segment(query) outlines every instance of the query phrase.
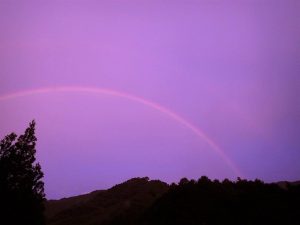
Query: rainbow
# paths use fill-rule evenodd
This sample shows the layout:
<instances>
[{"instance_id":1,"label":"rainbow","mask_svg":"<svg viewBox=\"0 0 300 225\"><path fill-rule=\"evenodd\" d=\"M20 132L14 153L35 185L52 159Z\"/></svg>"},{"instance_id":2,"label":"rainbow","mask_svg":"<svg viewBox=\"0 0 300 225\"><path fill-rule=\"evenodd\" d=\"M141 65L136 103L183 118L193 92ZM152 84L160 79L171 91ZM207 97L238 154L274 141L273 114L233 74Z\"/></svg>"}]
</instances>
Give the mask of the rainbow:
<instances>
[{"instance_id":1,"label":"rainbow","mask_svg":"<svg viewBox=\"0 0 300 225\"><path fill-rule=\"evenodd\" d=\"M176 113L165 107L158 104L158 103L130 94L110 89L89 87L73 86L62 86L58 87L50 87L35 89L26 90L8 94L0 95L0 101L4 101L12 99L34 95L49 93L58 92L80 92L96 94L108 95L123 98L142 104L158 111L166 115L170 118L183 125L190 130L197 136L206 142L210 146L213 151L218 154L237 176L243 177L240 171L220 147L199 128L186 120L186 119L182 117Z\"/></svg>"}]
</instances>

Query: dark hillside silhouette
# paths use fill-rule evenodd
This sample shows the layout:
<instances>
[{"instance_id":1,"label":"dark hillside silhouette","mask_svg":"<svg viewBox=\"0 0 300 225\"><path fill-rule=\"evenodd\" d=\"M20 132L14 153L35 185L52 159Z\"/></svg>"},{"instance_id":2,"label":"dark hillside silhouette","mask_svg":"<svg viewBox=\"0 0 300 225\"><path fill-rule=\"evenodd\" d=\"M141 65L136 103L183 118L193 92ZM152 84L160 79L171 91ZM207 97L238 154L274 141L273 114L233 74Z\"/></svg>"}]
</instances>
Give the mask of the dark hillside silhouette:
<instances>
[{"instance_id":1,"label":"dark hillside silhouette","mask_svg":"<svg viewBox=\"0 0 300 225\"><path fill-rule=\"evenodd\" d=\"M24 134L18 137L14 132L6 136L0 143L0 225L17 225L21 224L40 225L44 224L44 218L43 214L44 206L43 206L45 198L44 191L44 184L42 180L43 176L40 165L35 162L35 152L36 154L35 146L36 142L35 131L35 123L33 120L29 125Z\"/></svg>"},{"instance_id":2,"label":"dark hillside silhouette","mask_svg":"<svg viewBox=\"0 0 300 225\"><path fill-rule=\"evenodd\" d=\"M300 186L287 185L285 189L280 188L278 184L266 184L259 180L251 181L238 179L236 183L226 180L219 182L218 180L212 181L205 177L201 177L198 181L192 180L182 179L179 185L173 184L167 193L158 200L147 212L138 224L151 225L175 225L184 224L189 225L196 224L219 225L217 224L240 225L246 224L249 225L284 224L286 225L299 224L300 206L299 207L300 193Z\"/></svg>"},{"instance_id":3,"label":"dark hillside silhouette","mask_svg":"<svg viewBox=\"0 0 300 225\"><path fill-rule=\"evenodd\" d=\"M282 184L266 184L259 180L251 181L239 179L235 182L230 181L226 179L222 182L217 180L211 181L206 177L202 177L197 181L184 178L177 184L168 185L160 181L149 181L148 178L135 178L121 184L117 185L110 189L105 191L96 191L89 194L65 199L48 201L46 208L46 212L49 225L67 225L71 224L78 225L170 225L184 224L189 225L207 224L208 225L222 224L245 225L275 224L294 225L299 224L300 206L299 207L300 195L300 186L296 183L286 183L285 188L280 187Z\"/></svg>"},{"instance_id":4,"label":"dark hillside silhouette","mask_svg":"<svg viewBox=\"0 0 300 225\"><path fill-rule=\"evenodd\" d=\"M166 183L159 181L151 181L146 177L144 178L134 178L105 191L96 191L89 194L60 200L50 200L46 205L46 213L48 224L63 225L73 225L96 224L133 224L141 214L143 214L148 207L153 204L154 201L167 191L168 187Z\"/></svg>"}]
</instances>

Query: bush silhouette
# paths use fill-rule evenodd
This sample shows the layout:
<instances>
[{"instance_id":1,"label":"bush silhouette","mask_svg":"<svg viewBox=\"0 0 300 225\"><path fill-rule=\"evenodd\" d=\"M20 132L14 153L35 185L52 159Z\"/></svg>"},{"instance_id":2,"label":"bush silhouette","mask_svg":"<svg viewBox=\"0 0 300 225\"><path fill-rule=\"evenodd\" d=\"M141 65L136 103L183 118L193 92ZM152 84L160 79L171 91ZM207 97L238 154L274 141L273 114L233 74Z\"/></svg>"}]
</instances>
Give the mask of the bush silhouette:
<instances>
[{"instance_id":1,"label":"bush silhouette","mask_svg":"<svg viewBox=\"0 0 300 225\"><path fill-rule=\"evenodd\" d=\"M44 218L43 214L45 197L44 190L44 184L42 180L43 176L43 172L41 170L41 166L36 162L35 154L36 152L35 147L36 143L35 130L35 121L32 121L29 125L24 134L18 137L14 132L6 136L0 143L0 224L5 225L17 225L22 224L39 225L44 224Z\"/></svg>"}]
</instances>

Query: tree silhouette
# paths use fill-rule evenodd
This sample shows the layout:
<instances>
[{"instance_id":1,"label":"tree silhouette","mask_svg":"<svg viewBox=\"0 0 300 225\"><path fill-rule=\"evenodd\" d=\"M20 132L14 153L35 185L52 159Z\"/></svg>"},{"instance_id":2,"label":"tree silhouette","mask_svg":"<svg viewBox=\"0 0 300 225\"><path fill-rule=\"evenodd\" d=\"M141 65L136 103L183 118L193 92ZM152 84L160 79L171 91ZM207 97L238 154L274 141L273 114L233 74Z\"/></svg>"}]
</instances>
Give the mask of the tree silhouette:
<instances>
[{"instance_id":1,"label":"tree silhouette","mask_svg":"<svg viewBox=\"0 0 300 225\"><path fill-rule=\"evenodd\" d=\"M43 175L40 164L35 162L36 161L35 154L36 152L35 121L32 121L29 125L24 134L18 137L14 132L6 136L0 143L0 224L7 225L15 225L24 224L39 225L44 224L44 216L43 216L45 196L44 191Z\"/></svg>"},{"instance_id":2,"label":"tree silhouette","mask_svg":"<svg viewBox=\"0 0 300 225\"><path fill-rule=\"evenodd\" d=\"M290 185L283 189L275 183L271 184L266 184L259 180L250 181L239 178L234 182L226 179L221 182L217 180L211 181L207 176L202 176L197 182L184 178L177 184L172 184L167 192L155 201L141 217L136 224L143 225L196 225L200 224L213 225L275 225L294 225L299 224L300 206L299 208L300 192L300 185Z\"/></svg>"}]
</instances>

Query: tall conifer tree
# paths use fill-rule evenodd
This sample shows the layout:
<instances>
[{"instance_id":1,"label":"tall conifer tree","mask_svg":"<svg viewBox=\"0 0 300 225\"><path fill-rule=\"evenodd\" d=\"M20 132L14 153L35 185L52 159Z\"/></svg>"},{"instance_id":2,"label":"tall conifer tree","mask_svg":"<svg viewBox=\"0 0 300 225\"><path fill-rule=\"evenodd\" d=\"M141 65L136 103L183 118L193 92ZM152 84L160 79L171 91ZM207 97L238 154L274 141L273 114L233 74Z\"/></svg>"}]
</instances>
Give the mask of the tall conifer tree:
<instances>
[{"instance_id":1,"label":"tall conifer tree","mask_svg":"<svg viewBox=\"0 0 300 225\"><path fill-rule=\"evenodd\" d=\"M44 216L43 216L45 196L44 192L43 173L40 164L35 162L36 144L37 139L35 135L35 121L32 121L29 125L24 134L18 137L14 132L6 136L0 143L0 220L0 224L7 225L17 225L21 224L40 225L44 224Z\"/></svg>"}]
</instances>

